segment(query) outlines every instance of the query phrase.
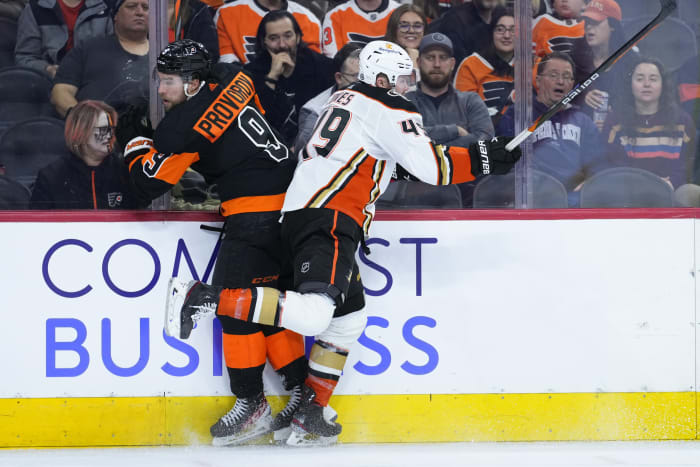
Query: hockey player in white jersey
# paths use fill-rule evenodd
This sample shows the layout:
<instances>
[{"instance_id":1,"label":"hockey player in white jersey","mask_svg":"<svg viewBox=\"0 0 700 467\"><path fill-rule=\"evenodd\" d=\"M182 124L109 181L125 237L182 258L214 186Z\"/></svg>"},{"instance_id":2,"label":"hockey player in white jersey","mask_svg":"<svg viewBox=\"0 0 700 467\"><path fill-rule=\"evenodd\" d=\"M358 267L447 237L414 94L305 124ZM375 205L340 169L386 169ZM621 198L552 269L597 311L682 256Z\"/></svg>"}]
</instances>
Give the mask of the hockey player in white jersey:
<instances>
[{"instance_id":1,"label":"hockey player in white jersey","mask_svg":"<svg viewBox=\"0 0 700 467\"><path fill-rule=\"evenodd\" d=\"M387 186L398 164L417 179L436 185L467 182L482 174L506 174L520 157L519 150L505 151L506 140L480 141L468 149L435 145L423 130L421 116L412 103L401 96L407 90L413 62L401 46L385 41L369 42L360 55L359 82L332 95L316 125L312 137L300 153L300 160L286 195L283 208L282 241L289 252L294 284L294 290L282 291L267 287L247 289L224 289L194 281L186 282L173 278L169 283L165 328L170 336L187 336L197 319L214 313L249 322L283 327L316 338L309 359L309 372L303 389L301 405L293 417L291 433L287 445L335 443L342 425L324 418L323 411L340 378L349 350L365 328L364 293L354 254L369 229L374 213L374 203Z\"/></svg>"}]
</instances>

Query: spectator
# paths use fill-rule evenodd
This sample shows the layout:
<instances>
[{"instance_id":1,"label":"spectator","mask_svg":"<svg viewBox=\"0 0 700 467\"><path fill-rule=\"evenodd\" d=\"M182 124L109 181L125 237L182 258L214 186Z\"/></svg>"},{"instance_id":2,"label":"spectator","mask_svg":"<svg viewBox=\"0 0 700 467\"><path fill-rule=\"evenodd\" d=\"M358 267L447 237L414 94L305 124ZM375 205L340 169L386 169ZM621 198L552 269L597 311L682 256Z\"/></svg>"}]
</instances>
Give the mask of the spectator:
<instances>
[{"instance_id":1,"label":"spectator","mask_svg":"<svg viewBox=\"0 0 700 467\"><path fill-rule=\"evenodd\" d=\"M440 33L433 33L425 36L421 42L418 62L422 79L418 84L416 89L405 96L415 104L422 117L424 128L432 140L439 144L467 147L479 140L488 140L494 136L494 129L486 106L477 93L456 91L450 83L455 64L452 43L448 37ZM472 206L471 200L475 181L459 185L464 206Z\"/></svg>"},{"instance_id":2,"label":"spectator","mask_svg":"<svg viewBox=\"0 0 700 467\"><path fill-rule=\"evenodd\" d=\"M331 95L337 91L345 88L357 80L359 71L359 56L362 45L351 42L342 47L333 59L335 71L334 77L336 84L322 92L304 104L299 113L299 129L294 146L298 150L306 144L310 137L323 107Z\"/></svg>"},{"instance_id":3,"label":"spectator","mask_svg":"<svg viewBox=\"0 0 700 467\"><path fill-rule=\"evenodd\" d=\"M417 82L420 79L418 75L418 49L428 25L426 17L419 8L411 4L403 4L393 11L389 19L385 36L386 40L396 43L403 47L412 59Z\"/></svg>"},{"instance_id":4,"label":"spectator","mask_svg":"<svg viewBox=\"0 0 700 467\"><path fill-rule=\"evenodd\" d=\"M334 75L333 60L310 49L302 40L302 31L294 16L286 10L279 10L268 13L262 20L258 28L256 39L256 56L245 68L252 73L256 90L259 94L263 107L266 111L266 117L272 126L280 132L285 143L292 146L298 131L298 110L313 97L334 83Z\"/></svg>"},{"instance_id":5,"label":"spectator","mask_svg":"<svg viewBox=\"0 0 700 467\"><path fill-rule=\"evenodd\" d=\"M183 11L182 18L182 27L180 39L185 38L191 39L204 45L209 52L213 62L217 62L219 58L219 47L216 27L214 23L212 9L207 5L197 0L187 0L187 8ZM177 18L175 7L176 0L168 0L169 34L169 42L173 42L176 40L175 33Z\"/></svg>"},{"instance_id":6,"label":"spectator","mask_svg":"<svg viewBox=\"0 0 700 467\"><path fill-rule=\"evenodd\" d=\"M460 63L467 57L477 50L482 50L487 47L492 35L492 15L500 14L504 8L499 0L474 0L452 8L439 19L431 23L428 32L441 32L450 38L453 44L456 63Z\"/></svg>"},{"instance_id":7,"label":"spectator","mask_svg":"<svg viewBox=\"0 0 700 467\"><path fill-rule=\"evenodd\" d=\"M579 203L578 191L584 180L600 170L609 167L603 155L599 132L589 117L576 107L568 106L540 126L532 135L534 157L532 161L532 167L549 174L558 179L567 188L570 207L577 207ZM554 52L539 62L537 70L537 81L538 91L533 102L533 118L537 118L548 110L551 106L559 101L572 89L574 81L574 65L572 59L566 54ZM514 135L514 107L510 106L497 126L496 133L500 135Z\"/></svg>"},{"instance_id":8,"label":"spectator","mask_svg":"<svg viewBox=\"0 0 700 467\"><path fill-rule=\"evenodd\" d=\"M584 36L584 24L580 20L585 0L553 0L553 14L543 14L534 20L532 33L533 51L536 56L542 57L556 51L570 54L573 48L573 41Z\"/></svg>"},{"instance_id":9,"label":"spectator","mask_svg":"<svg viewBox=\"0 0 700 467\"><path fill-rule=\"evenodd\" d=\"M665 179L675 188L690 182L697 183L698 178L693 176L695 153L695 126L690 116L680 108L676 100L675 89L665 72L660 60L648 58L639 58L628 77L628 81L622 94L620 102L606 120L603 133L607 142L607 153L609 158L615 165L636 167L650 171Z\"/></svg>"},{"instance_id":10,"label":"spectator","mask_svg":"<svg viewBox=\"0 0 700 467\"><path fill-rule=\"evenodd\" d=\"M387 30L387 26L391 13L400 5L393 0L349 0L327 11L322 23L322 52L329 57L333 57L347 42L358 42L364 44L374 40L383 38Z\"/></svg>"},{"instance_id":11,"label":"spectator","mask_svg":"<svg viewBox=\"0 0 700 467\"><path fill-rule=\"evenodd\" d=\"M507 10L493 16L493 40L485 49L474 53L462 61L455 75L454 85L457 90L477 92L484 101L494 122L499 118L501 112L514 97L513 93L514 85L514 71L513 62L514 52L515 20L513 10Z\"/></svg>"},{"instance_id":12,"label":"spectator","mask_svg":"<svg viewBox=\"0 0 700 467\"><path fill-rule=\"evenodd\" d=\"M320 23L316 16L307 8L293 1L281 0L237 0L224 4L217 12L215 20L218 36L221 61L230 63L236 61L245 64L252 60L256 52L256 32L262 19L268 12L281 10L292 14L299 25L307 44L313 51L320 52Z\"/></svg>"},{"instance_id":13,"label":"spectator","mask_svg":"<svg viewBox=\"0 0 700 467\"><path fill-rule=\"evenodd\" d=\"M575 41L572 57L576 65L575 77L577 82L583 80L604 62L616 50L626 41L621 21L621 10L618 4L613 0L592 0L583 14L585 26L585 36ZM633 49L626 54L616 63L612 69L602 74L586 92L584 99L579 98L584 104L581 109L592 117L601 131L608 110L610 98L619 94L624 84L624 78L628 72L630 62L638 53Z\"/></svg>"},{"instance_id":14,"label":"spectator","mask_svg":"<svg viewBox=\"0 0 700 467\"><path fill-rule=\"evenodd\" d=\"M30 0L22 12L18 22L17 40L15 48L15 61L17 65L31 68L47 74L50 78L54 78L60 62L67 52L74 47L85 43L96 37L103 37L113 33L113 26L108 5L104 0Z\"/></svg>"},{"instance_id":15,"label":"spectator","mask_svg":"<svg viewBox=\"0 0 700 467\"><path fill-rule=\"evenodd\" d=\"M115 140L114 132L117 113L111 106L99 101L85 100L76 105L66 120L65 131L65 140L70 153L40 170L32 193L31 209L127 209L137 207L134 197L130 194L128 170L123 160L113 152Z\"/></svg>"},{"instance_id":16,"label":"spectator","mask_svg":"<svg viewBox=\"0 0 700 467\"><path fill-rule=\"evenodd\" d=\"M148 0L118 0L113 14L115 34L80 44L66 55L56 76L54 86L51 93L51 101L60 115L64 116L79 101L90 99L101 100L111 105L120 113L130 105L143 106L148 99L149 74L148 69Z\"/></svg>"}]
</instances>

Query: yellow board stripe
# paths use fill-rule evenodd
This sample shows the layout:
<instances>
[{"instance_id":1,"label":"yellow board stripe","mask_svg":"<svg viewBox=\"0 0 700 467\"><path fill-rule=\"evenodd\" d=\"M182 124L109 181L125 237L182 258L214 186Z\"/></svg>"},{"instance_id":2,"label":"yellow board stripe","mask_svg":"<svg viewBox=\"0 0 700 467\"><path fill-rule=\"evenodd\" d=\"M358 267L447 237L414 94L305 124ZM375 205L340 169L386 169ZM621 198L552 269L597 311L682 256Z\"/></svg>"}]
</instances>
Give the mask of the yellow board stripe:
<instances>
[{"instance_id":1,"label":"yellow board stripe","mask_svg":"<svg viewBox=\"0 0 700 467\"><path fill-rule=\"evenodd\" d=\"M685 440L698 438L697 394L693 392L672 393L636 393L409 395L334 396L330 404L337 410L343 429L339 439L347 443L494 441L603 440ZM3 447L170 445L209 444L209 427L233 406L233 397L130 397L126 398L82 398L0 399L0 442ZM282 408L287 398L268 396L274 413Z\"/></svg>"}]
</instances>

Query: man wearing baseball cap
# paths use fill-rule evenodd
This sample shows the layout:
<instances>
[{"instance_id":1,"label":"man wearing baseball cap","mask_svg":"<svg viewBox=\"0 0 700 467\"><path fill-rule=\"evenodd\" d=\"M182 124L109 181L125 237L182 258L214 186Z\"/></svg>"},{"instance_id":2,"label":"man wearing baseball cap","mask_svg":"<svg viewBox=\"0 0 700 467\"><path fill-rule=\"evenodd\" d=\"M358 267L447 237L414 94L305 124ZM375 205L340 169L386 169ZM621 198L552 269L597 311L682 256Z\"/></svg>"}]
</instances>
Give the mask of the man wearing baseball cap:
<instances>
[{"instance_id":1,"label":"man wearing baseball cap","mask_svg":"<svg viewBox=\"0 0 700 467\"><path fill-rule=\"evenodd\" d=\"M467 147L479 140L491 139L494 135L494 129L486 106L477 93L458 91L450 84L455 64L452 41L443 33L433 33L424 36L419 46L418 65L421 79L415 91L408 92L406 97L414 103L423 117L424 128L436 143L452 146ZM463 195L463 206L471 206L471 188L459 185Z\"/></svg>"}]
</instances>

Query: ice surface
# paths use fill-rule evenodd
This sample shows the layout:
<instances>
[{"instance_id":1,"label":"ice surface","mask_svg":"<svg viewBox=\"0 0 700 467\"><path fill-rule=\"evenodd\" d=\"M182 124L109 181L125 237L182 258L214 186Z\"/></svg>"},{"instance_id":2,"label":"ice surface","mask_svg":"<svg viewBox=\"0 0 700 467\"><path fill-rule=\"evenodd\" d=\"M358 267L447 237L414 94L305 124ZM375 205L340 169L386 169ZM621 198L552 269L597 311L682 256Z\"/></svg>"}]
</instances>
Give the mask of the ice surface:
<instances>
[{"instance_id":1,"label":"ice surface","mask_svg":"<svg viewBox=\"0 0 700 467\"><path fill-rule=\"evenodd\" d=\"M527 466L609 466L613 465L670 467L681 466L700 466L700 441L668 441L664 442L573 442L521 443L481 443L342 445L324 448L295 448L275 446L209 447L165 447L82 449L71 448L57 449L0 449L0 467L52 466L65 467L153 467L157 466L172 467L299 467L440 467L463 466L475 467L508 466L516 467Z\"/></svg>"}]
</instances>

